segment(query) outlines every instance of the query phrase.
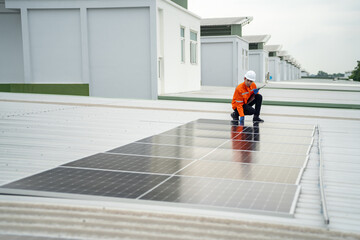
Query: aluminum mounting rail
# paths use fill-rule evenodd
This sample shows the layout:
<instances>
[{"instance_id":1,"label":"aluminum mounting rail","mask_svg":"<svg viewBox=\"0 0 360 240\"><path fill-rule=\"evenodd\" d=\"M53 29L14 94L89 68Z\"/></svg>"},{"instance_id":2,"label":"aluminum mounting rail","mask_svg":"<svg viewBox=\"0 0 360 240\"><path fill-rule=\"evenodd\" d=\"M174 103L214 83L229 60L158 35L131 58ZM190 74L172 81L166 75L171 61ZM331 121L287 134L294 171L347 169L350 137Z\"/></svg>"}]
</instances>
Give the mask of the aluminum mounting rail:
<instances>
[{"instance_id":1,"label":"aluminum mounting rail","mask_svg":"<svg viewBox=\"0 0 360 240\"><path fill-rule=\"evenodd\" d=\"M329 218L327 210L326 199L324 190L323 177L323 162L321 144L321 134L319 126L318 125L316 126L318 133L318 143L319 161L319 183L320 187L321 201L322 211L325 223L325 224L329 224L330 221Z\"/></svg>"}]
</instances>

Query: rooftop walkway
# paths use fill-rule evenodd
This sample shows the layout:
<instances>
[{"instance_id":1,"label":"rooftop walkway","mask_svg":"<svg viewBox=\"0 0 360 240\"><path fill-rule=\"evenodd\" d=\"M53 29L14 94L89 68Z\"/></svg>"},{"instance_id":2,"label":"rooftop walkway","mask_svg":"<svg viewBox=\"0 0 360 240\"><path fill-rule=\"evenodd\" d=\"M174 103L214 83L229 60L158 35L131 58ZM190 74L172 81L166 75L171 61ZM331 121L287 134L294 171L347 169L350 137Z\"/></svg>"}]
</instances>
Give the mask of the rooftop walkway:
<instances>
[{"instance_id":1,"label":"rooftop walkway","mask_svg":"<svg viewBox=\"0 0 360 240\"><path fill-rule=\"evenodd\" d=\"M301 79L297 81L281 82L270 82L262 89L260 91L264 98L264 105L281 106L315 107L326 108L355 109L360 109L360 99L358 98L360 91L360 83L345 81L319 80L315 82L308 79ZM158 99L172 100L195 101L217 102L230 103L234 90L232 87L220 87L202 86L200 91L187 92L183 93L167 94L161 95ZM263 86L265 84L260 83L259 86Z\"/></svg>"}]
</instances>

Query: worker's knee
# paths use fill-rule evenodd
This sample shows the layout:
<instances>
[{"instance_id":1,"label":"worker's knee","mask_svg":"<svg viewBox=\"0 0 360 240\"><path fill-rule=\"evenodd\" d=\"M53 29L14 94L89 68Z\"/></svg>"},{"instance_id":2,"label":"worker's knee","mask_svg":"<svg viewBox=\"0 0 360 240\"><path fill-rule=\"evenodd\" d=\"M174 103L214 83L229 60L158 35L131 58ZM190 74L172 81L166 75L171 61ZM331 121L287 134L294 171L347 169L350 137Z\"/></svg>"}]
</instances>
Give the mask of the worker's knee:
<instances>
[{"instance_id":1,"label":"worker's knee","mask_svg":"<svg viewBox=\"0 0 360 240\"><path fill-rule=\"evenodd\" d=\"M260 94L256 94L255 97L255 99L262 100L262 95Z\"/></svg>"}]
</instances>

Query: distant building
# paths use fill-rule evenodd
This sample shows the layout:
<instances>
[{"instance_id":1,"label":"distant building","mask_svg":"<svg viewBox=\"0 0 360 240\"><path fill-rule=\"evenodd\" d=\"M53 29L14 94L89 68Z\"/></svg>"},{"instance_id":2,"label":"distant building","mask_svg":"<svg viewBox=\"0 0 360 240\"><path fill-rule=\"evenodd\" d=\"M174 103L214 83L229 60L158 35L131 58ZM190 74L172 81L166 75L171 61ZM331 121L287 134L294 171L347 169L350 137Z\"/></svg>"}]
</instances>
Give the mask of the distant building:
<instances>
[{"instance_id":1,"label":"distant building","mask_svg":"<svg viewBox=\"0 0 360 240\"><path fill-rule=\"evenodd\" d=\"M352 71L346 71L344 75L345 78L349 78L352 74Z\"/></svg>"},{"instance_id":2,"label":"distant building","mask_svg":"<svg viewBox=\"0 0 360 240\"><path fill-rule=\"evenodd\" d=\"M309 77L310 74L308 74L310 73L305 70L301 70L301 77Z\"/></svg>"},{"instance_id":3,"label":"distant building","mask_svg":"<svg viewBox=\"0 0 360 240\"><path fill-rule=\"evenodd\" d=\"M129 1L115 0L90 1L84 0L19 0L15 1L8 0L0 2L0 63L0 83L4 85L19 84L25 88L43 86L57 87L61 93L67 93L76 85L87 89L91 96L151 99L157 99L158 94L190 91L200 89L201 62L200 55L200 18L187 10L187 0L154 0L150 1L136 0Z\"/></svg>"},{"instance_id":4,"label":"distant building","mask_svg":"<svg viewBox=\"0 0 360 240\"><path fill-rule=\"evenodd\" d=\"M243 36L244 39L249 42L249 69L254 70L257 75L257 81L261 82L265 82L266 79L268 75L269 70L268 59L268 51L265 50L264 47L266 43L270 38L272 36L268 35L250 35L248 36Z\"/></svg>"},{"instance_id":5,"label":"distant building","mask_svg":"<svg viewBox=\"0 0 360 240\"><path fill-rule=\"evenodd\" d=\"M265 44L264 49L269 52L269 56L268 60L269 64L269 76L270 76L272 81L279 81L281 80L280 64L281 59L280 58L278 55L282 47L281 45L266 45Z\"/></svg>"},{"instance_id":6,"label":"distant building","mask_svg":"<svg viewBox=\"0 0 360 240\"><path fill-rule=\"evenodd\" d=\"M252 17L236 17L232 18L219 18L201 19L201 85L218 86L228 86L235 87L243 80L243 76L249 68L249 45L247 41L242 38L242 27L252 21Z\"/></svg>"}]
</instances>

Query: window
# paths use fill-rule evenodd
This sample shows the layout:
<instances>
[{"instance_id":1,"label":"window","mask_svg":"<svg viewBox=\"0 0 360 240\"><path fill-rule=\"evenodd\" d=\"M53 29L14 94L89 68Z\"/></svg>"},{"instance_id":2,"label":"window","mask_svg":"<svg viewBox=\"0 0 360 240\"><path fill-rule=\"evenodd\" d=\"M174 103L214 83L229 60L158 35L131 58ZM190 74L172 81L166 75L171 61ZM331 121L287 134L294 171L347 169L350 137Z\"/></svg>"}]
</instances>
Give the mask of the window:
<instances>
[{"instance_id":1,"label":"window","mask_svg":"<svg viewBox=\"0 0 360 240\"><path fill-rule=\"evenodd\" d=\"M181 62L184 63L185 61L185 29L184 27L180 27L180 33L181 49Z\"/></svg>"},{"instance_id":2,"label":"window","mask_svg":"<svg viewBox=\"0 0 360 240\"><path fill-rule=\"evenodd\" d=\"M195 64L197 63L197 33L193 31L190 31L190 63Z\"/></svg>"},{"instance_id":3,"label":"window","mask_svg":"<svg viewBox=\"0 0 360 240\"><path fill-rule=\"evenodd\" d=\"M249 69L249 61L248 52L249 51L245 50L246 58L246 69Z\"/></svg>"}]
</instances>

